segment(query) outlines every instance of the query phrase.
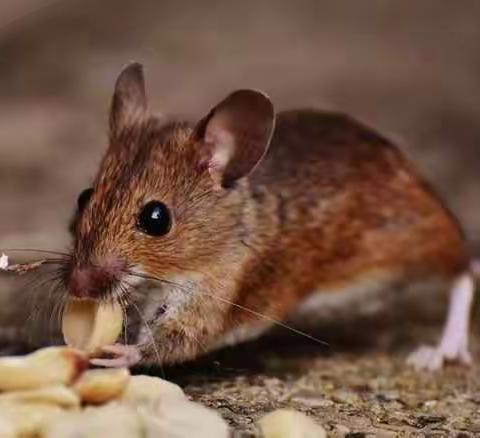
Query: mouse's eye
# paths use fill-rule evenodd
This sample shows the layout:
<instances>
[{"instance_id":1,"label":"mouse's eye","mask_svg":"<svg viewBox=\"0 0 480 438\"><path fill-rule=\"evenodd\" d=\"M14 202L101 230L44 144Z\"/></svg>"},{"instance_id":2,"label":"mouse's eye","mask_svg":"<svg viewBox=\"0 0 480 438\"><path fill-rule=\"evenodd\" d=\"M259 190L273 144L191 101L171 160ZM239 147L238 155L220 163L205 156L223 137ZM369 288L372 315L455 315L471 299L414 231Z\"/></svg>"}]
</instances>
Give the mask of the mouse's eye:
<instances>
[{"instance_id":1,"label":"mouse's eye","mask_svg":"<svg viewBox=\"0 0 480 438\"><path fill-rule=\"evenodd\" d=\"M137 227L143 232L152 236L161 236L166 234L170 231L172 224L171 215L169 210L165 204L157 201L149 201L143 208L137 220Z\"/></svg>"},{"instance_id":2,"label":"mouse's eye","mask_svg":"<svg viewBox=\"0 0 480 438\"><path fill-rule=\"evenodd\" d=\"M94 190L93 188L89 188L84 190L80 193L80 194L77 200L77 205L80 212L84 210L91 198L93 194Z\"/></svg>"}]
</instances>

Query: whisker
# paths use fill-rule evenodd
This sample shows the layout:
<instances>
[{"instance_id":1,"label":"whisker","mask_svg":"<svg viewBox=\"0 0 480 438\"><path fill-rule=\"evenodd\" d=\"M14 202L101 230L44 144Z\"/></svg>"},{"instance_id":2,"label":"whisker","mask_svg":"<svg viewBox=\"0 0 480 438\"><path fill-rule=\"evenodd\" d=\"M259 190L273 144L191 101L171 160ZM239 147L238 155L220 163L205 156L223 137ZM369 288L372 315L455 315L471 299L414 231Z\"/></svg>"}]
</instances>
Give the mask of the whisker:
<instances>
[{"instance_id":1,"label":"whisker","mask_svg":"<svg viewBox=\"0 0 480 438\"><path fill-rule=\"evenodd\" d=\"M157 358L157 363L160 363L160 354L154 338L153 332L145 318L143 316L139 308L136 303L132 300L129 304L134 308L138 315L142 323L145 327L148 333L148 335L153 346L155 354ZM138 287L130 283L126 280L124 280L124 282L129 288L134 290L138 290ZM163 374L163 370L162 368L162 372Z\"/></svg>"},{"instance_id":2,"label":"whisker","mask_svg":"<svg viewBox=\"0 0 480 438\"><path fill-rule=\"evenodd\" d=\"M208 348L201 342L200 341L193 333L190 333L190 337L197 343L201 350L203 354L204 353L208 351Z\"/></svg>"},{"instance_id":3,"label":"whisker","mask_svg":"<svg viewBox=\"0 0 480 438\"><path fill-rule=\"evenodd\" d=\"M323 341L307 333L286 324L281 321L255 311L252 309L222 298L216 295L203 292L200 292L202 295L209 296L230 305L247 312L251 314L267 321L282 328L286 329L298 335L302 336L320 344L326 347L330 345L325 341Z\"/></svg>"},{"instance_id":4,"label":"whisker","mask_svg":"<svg viewBox=\"0 0 480 438\"><path fill-rule=\"evenodd\" d=\"M46 284L50 283L50 287L48 291L48 298L42 301L40 296L37 296L32 306L25 324L31 325L32 329L28 331L31 333L30 342L31 342L35 333L37 333L39 328L43 330L44 326L50 334L53 332L53 325L55 318L55 311L57 306L62 304L57 300L52 300L51 298L62 285L61 279L54 273L49 277L36 286L39 288L43 288ZM50 307L53 301L53 312Z\"/></svg>"},{"instance_id":5,"label":"whisker","mask_svg":"<svg viewBox=\"0 0 480 438\"><path fill-rule=\"evenodd\" d=\"M6 251L24 251L60 255L62 258L48 258L42 261L42 266L49 265L55 267L46 271L42 271L39 265L39 270L24 272L27 274L33 274L33 278L22 285L22 290L26 293L25 297L27 310L24 323L27 328L29 341L31 343L35 334L41 332L45 329L52 334L54 325L60 318L60 313L63 308L63 304L58 297L52 298L62 286L62 278L65 267L69 261L68 255L54 251L25 249L19 249L6 249ZM43 289L50 284L47 290Z\"/></svg>"},{"instance_id":6,"label":"whisker","mask_svg":"<svg viewBox=\"0 0 480 438\"><path fill-rule=\"evenodd\" d=\"M126 271L126 273L132 276L147 280L150 280L158 282L176 287L181 288L183 289L183 285L177 283L169 280L163 279L157 277L149 276L148 274L138 273L130 271Z\"/></svg>"},{"instance_id":7,"label":"whisker","mask_svg":"<svg viewBox=\"0 0 480 438\"><path fill-rule=\"evenodd\" d=\"M28 300L27 306L31 309L26 321L26 324L35 323L35 318L40 314L42 309L46 310L44 304L50 304L50 299L51 291L50 289L48 299L41 301L42 295L38 292L48 284L55 284L55 282L59 281L61 277L60 270L56 270L45 274L41 277L37 276L27 283L22 287L27 293L31 300ZM38 304L42 302L42 306Z\"/></svg>"},{"instance_id":8,"label":"whisker","mask_svg":"<svg viewBox=\"0 0 480 438\"><path fill-rule=\"evenodd\" d=\"M125 345L128 345L128 333L127 329L128 325L128 316L127 311L128 301L126 298L126 291L122 283L119 285L120 291L116 288L113 290L114 297L119 304L121 308L123 316L124 321L123 328L123 332L124 341Z\"/></svg>"},{"instance_id":9,"label":"whisker","mask_svg":"<svg viewBox=\"0 0 480 438\"><path fill-rule=\"evenodd\" d=\"M54 299L54 303L49 323L49 331L50 335L55 332L55 328L61 327L62 321L62 317L63 313L66 303L66 293L61 293ZM51 295L54 295L61 291L62 287L61 282L58 282L56 287L52 289Z\"/></svg>"},{"instance_id":10,"label":"whisker","mask_svg":"<svg viewBox=\"0 0 480 438\"><path fill-rule=\"evenodd\" d=\"M65 257L66 259L70 259L71 255L67 253L57 251L45 250L41 249L19 248L0 248L0 252L5 252L3 253L12 252L22 252L39 253L48 254L59 255Z\"/></svg>"},{"instance_id":11,"label":"whisker","mask_svg":"<svg viewBox=\"0 0 480 438\"><path fill-rule=\"evenodd\" d=\"M291 331L291 332L304 337L322 345L322 346L329 347L328 343L317 338L305 332L290 326L283 322L274 318L261 313L254 310L218 296L214 294L210 294L200 291L198 293L218 300L226 304L233 306L250 314L287 330ZM129 271L129 275L136 276L148 280L156 281L165 284L171 285L185 293L184 287L181 285L171 281L162 279L145 274L137 273Z\"/></svg>"},{"instance_id":12,"label":"whisker","mask_svg":"<svg viewBox=\"0 0 480 438\"><path fill-rule=\"evenodd\" d=\"M155 355L157 360L157 364L161 364L161 358L159 350L157 344L156 344L153 332L145 319L142 314L136 303L132 302L131 303L132 306L138 314L147 331L149 338L154 350ZM163 367L160 366L161 371L162 373L162 377L164 377Z\"/></svg>"},{"instance_id":13,"label":"whisker","mask_svg":"<svg viewBox=\"0 0 480 438\"><path fill-rule=\"evenodd\" d=\"M41 316L43 312L44 308L43 304L37 291L42 288L46 285L50 283L51 285L52 278L46 278L48 279L43 279L35 284L33 282L25 288L28 292L29 299L27 304L29 308L27 316L25 322L25 326L32 328L27 331L31 334L29 337L29 342L31 342L33 334L37 332L38 325L42 319ZM45 315L47 313L45 310Z\"/></svg>"}]
</instances>

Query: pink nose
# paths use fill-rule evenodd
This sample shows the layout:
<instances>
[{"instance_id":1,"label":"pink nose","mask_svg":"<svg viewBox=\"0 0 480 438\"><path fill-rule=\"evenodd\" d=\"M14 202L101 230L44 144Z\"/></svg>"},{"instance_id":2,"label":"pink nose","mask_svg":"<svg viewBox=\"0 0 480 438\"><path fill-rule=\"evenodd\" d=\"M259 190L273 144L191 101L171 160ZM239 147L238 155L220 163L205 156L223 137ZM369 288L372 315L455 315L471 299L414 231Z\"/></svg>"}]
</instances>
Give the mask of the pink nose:
<instances>
[{"instance_id":1,"label":"pink nose","mask_svg":"<svg viewBox=\"0 0 480 438\"><path fill-rule=\"evenodd\" d=\"M97 266L81 266L74 265L67 276L66 283L69 293L73 296L79 298L88 298L95 299L108 295L120 280L124 265L117 261L108 260L103 265Z\"/></svg>"},{"instance_id":2,"label":"pink nose","mask_svg":"<svg viewBox=\"0 0 480 438\"><path fill-rule=\"evenodd\" d=\"M104 292L105 294L110 279L106 274L99 269L95 268L84 268L74 267L70 274L68 282L68 289L71 295L78 298L99 298Z\"/></svg>"}]
</instances>

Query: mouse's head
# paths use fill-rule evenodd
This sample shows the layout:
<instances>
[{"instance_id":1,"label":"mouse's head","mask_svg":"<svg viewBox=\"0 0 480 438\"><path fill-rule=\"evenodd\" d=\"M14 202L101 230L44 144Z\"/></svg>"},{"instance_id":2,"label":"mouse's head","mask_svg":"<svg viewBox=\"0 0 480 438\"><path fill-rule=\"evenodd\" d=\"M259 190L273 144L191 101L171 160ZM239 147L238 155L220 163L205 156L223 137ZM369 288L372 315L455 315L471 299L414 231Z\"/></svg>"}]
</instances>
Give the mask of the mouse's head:
<instances>
[{"instance_id":1,"label":"mouse's head","mask_svg":"<svg viewBox=\"0 0 480 438\"><path fill-rule=\"evenodd\" d=\"M234 92L216 106L196 125L153 116L148 111L142 67L138 64L131 64L123 70L117 81L111 107L109 145L92 187L82 192L78 200L78 207L71 227L74 238L71 261L65 272L65 284L70 294L79 297L102 298L112 293L120 284L135 280L128 276L128 272L165 279L172 275L201 270L203 266L218 262L226 251L235 251L239 244L237 230L241 218L243 199L240 193L242 178L251 173L267 151L274 125L274 111L270 100L261 92L250 90L241 90Z\"/></svg>"}]
</instances>

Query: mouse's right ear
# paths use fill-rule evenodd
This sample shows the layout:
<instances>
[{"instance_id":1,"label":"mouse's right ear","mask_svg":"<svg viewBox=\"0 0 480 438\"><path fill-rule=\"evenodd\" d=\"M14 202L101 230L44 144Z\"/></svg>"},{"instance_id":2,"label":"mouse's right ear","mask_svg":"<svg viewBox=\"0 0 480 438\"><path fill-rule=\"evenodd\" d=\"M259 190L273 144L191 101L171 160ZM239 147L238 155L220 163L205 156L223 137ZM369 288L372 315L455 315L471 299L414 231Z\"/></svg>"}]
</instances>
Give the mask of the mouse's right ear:
<instances>
[{"instance_id":1,"label":"mouse's right ear","mask_svg":"<svg viewBox=\"0 0 480 438\"><path fill-rule=\"evenodd\" d=\"M145 88L145 83L143 71L143 66L139 63L134 63L127 65L121 72L116 82L114 94L112 100L110 112L110 129L111 135L125 127L133 124L143 117L147 109L147 100Z\"/></svg>"}]
</instances>

